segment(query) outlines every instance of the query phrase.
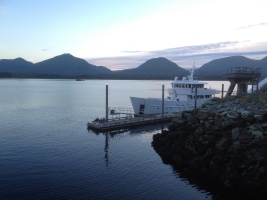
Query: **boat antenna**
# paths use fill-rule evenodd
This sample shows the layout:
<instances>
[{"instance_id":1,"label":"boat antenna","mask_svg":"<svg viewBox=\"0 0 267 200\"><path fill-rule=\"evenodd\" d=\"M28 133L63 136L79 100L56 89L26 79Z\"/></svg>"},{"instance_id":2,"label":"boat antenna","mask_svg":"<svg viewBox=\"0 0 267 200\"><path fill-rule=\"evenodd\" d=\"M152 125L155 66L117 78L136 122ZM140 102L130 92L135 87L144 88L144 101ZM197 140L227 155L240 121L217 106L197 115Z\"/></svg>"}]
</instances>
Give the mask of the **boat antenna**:
<instances>
[{"instance_id":1,"label":"boat antenna","mask_svg":"<svg viewBox=\"0 0 267 200\"><path fill-rule=\"evenodd\" d=\"M189 76L189 81L193 81L193 77L195 68L195 63L194 61L193 68L191 71L190 78Z\"/></svg>"}]
</instances>

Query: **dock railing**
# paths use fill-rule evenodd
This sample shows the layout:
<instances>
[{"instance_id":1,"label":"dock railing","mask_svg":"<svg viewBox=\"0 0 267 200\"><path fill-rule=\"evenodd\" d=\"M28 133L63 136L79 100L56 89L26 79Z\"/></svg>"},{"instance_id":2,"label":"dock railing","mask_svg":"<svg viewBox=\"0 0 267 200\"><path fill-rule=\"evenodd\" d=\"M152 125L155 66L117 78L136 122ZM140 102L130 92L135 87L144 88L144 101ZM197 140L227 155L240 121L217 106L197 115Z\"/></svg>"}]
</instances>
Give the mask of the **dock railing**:
<instances>
[{"instance_id":1,"label":"dock railing","mask_svg":"<svg viewBox=\"0 0 267 200\"><path fill-rule=\"evenodd\" d=\"M109 115L111 116L108 121L112 121L120 119L124 119L131 118L134 116L134 110L132 108L118 107L109 107Z\"/></svg>"}]
</instances>

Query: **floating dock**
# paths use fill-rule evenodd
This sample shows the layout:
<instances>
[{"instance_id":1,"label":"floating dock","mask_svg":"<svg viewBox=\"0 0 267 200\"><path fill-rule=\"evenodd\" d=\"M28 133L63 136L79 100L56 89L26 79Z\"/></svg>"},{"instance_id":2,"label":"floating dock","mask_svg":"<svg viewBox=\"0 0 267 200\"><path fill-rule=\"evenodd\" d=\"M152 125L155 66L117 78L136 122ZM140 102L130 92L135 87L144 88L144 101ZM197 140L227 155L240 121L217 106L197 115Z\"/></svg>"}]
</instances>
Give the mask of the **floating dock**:
<instances>
[{"instance_id":1,"label":"floating dock","mask_svg":"<svg viewBox=\"0 0 267 200\"><path fill-rule=\"evenodd\" d=\"M110 120L106 122L90 122L87 124L87 128L99 132L105 132L110 131L123 129L132 128L148 125L152 124L163 123L172 121L173 118L180 117L181 113L177 113L173 114L167 114L162 117L162 115L156 115L144 117L137 117L129 118L125 119L121 118L113 120Z\"/></svg>"}]
</instances>

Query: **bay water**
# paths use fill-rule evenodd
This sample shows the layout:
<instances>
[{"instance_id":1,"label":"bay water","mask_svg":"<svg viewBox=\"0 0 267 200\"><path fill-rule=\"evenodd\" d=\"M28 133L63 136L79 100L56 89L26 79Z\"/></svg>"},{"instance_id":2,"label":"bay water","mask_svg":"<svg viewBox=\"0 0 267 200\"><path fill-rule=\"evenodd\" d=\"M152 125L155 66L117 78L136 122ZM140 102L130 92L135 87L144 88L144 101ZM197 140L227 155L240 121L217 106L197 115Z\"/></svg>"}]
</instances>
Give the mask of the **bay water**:
<instances>
[{"instance_id":1,"label":"bay water","mask_svg":"<svg viewBox=\"0 0 267 200\"><path fill-rule=\"evenodd\" d=\"M129 96L146 97L161 97L161 86L169 87L169 81L137 80L87 80L83 81L65 80L19 79L0 79L0 86L0 199L211 199L215 196L208 191L204 190L185 179L169 165L164 164L161 159L151 146L153 134L160 133L162 129L161 125L148 126L116 134L112 133L95 133L87 129L87 122L91 121L98 117L105 117L105 86L109 85L109 106L132 108ZM228 88L229 82L208 81L208 87L221 90L222 83Z\"/></svg>"}]
</instances>

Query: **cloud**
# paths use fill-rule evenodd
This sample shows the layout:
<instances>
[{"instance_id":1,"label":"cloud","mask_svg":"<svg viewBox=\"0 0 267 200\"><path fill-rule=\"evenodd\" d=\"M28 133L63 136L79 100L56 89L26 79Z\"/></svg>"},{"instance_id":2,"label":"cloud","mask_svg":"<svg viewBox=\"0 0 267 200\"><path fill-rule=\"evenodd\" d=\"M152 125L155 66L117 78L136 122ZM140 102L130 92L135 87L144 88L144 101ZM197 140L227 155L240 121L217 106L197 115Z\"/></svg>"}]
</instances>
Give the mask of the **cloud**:
<instances>
[{"instance_id":1,"label":"cloud","mask_svg":"<svg viewBox=\"0 0 267 200\"><path fill-rule=\"evenodd\" d=\"M164 57L176 63L181 67L186 68L190 68L195 61L196 65L200 67L204 64L212 60L224 57L240 55L249 57L255 59L260 59L267 55L267 42L264 42L252 44L248 41L226 41L224 42L207 44L191 46L187 46L174 48L166 49L155 51L134 51L130 55L126 54L125 56L112 57L89 59L85 59L91 64L104 66L112 70L128 69L137 67L146 61L152 58L160 57Z\"/></svg>"},{"instance_id":2,"label":"cloud","mask_svg":"<svg viewBox=\"0 0 267 200\"><path fill-rule=\"evenodd\" d=\"M258 24L250 25L237 28L238 29L246 29L260 26L266 26L267 24L267 23L260 23Z\"/></svg>"},{"instance_id":3,"label":"cloud","mask_svg":"<svg viewBox=\"0 0 267 200\"><path fill-rule=\"evenodd\" d=\"M142 51L122 51L122 53L142 53Z\"/></svg>"},{"instance_id":4,"label":"cloud","mask_svg":"<svg viewBox=\"0 0 267 200\"><path fill-rule=\"evenodd\" d=\"M40 50L44 52L45 51L49 51L51 49L45 49L47 48Z\"/></svg>"}]
</instances>

